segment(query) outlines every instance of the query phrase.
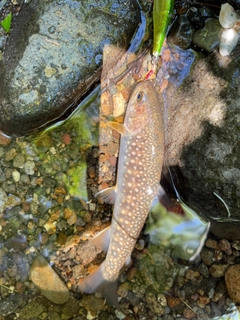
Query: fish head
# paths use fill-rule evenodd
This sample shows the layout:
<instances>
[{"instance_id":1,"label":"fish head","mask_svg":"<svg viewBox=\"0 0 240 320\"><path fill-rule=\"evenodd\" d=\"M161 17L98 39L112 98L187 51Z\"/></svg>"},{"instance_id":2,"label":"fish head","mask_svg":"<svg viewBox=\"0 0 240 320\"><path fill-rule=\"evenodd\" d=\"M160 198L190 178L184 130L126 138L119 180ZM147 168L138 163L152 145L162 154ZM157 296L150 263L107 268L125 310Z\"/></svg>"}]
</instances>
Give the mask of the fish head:
<instances>
[{"instance_id":1,"label":"fish head","mask_svg":"<svg viewBox=\"0 0 240 320\"><path fill-rule=\"evenodd\" d=\"M126 112L124 124L129 132L133 134L137 133L148 124L150 120L149 118L150 106L151 96L152 90L155 90L153 86L150 82L146 81L147 82L142 82L137 85L134 90L129 101Z\"/></svg>"}]
</instances>

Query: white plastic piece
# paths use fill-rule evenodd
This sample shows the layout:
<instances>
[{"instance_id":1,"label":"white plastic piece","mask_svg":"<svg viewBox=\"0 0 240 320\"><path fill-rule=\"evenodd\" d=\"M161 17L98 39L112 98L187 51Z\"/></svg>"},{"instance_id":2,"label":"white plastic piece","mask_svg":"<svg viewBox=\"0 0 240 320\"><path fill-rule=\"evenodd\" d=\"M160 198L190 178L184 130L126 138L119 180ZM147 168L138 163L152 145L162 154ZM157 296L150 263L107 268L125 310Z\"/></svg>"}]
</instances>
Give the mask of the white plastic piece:
<instances>
[{"instance_id":1,"label":"white plastic piece","mask_svg":"<svg viewBox=\"0 0 240 320\"><path fill-rule=\"evenodd\" d=\"M226 29L234 27L237 21L237 16L236 12L232 6L230 4L226 3L221 5L221 8L219 16L219 22L223 28L227 28Z\"/></svg>"},{"instance_id":2,"label":"white plastic piece","mask_svg":"<svg viewBox=\"0 0 240 320\"><path fill-rule=\"evenodd\" d=\"M219 51L222 56L226 56L230 54L233 51L237 44L239 36L238 35L237 31L233 29L227 29L222 32L220 39Z\"/></svg>"}]
</instances>

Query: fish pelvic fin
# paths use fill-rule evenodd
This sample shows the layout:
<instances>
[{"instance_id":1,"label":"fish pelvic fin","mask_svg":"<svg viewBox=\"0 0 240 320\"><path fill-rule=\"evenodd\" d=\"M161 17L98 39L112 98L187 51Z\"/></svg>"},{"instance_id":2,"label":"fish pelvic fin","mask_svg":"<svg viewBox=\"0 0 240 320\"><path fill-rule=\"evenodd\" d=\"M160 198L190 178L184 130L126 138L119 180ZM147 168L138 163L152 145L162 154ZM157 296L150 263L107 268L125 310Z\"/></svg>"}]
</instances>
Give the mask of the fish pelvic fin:
<instances>
[{"instance_id":1,"label":"fish pelvic fin","mask_svg":"<svg viewBox=\"0 0 240 320\"><path fill-rule=\"evenodd\" d=\"M116 186L112 187L110 187L102 190L95 194L95 197L98 198L102 199L105 202L110 204L114 204L116 198L117 190Z\"/></svg>"},{"instance_id":2,"label":"fish pelvic fin","mask_svg":"<svg viewBox=\"0 0 240 320\"><path fill-rule=\"evenodd\" d=\"M157 193L160 203L166 208L170 208L174 207L174 205L170 199L161 185L159 185Z\"/></svg>"},{"instance_id":3,"label":"fish pelvic fin","mask_svg":"<svg viewBox=\"0 0 240 320\"><path fill-rule=\"evenodd\" d=\"M106 253L108 249L110 240L110 235L111 227L109 226L103 230L91 239L90 242L92 244L98 249Z\"/></svg>"},{"instance_id":4,"label":"fish pelvic fin","mask_svg":"<svg viewBox=\"0 0 240 320\"><path fill-rule=\"evenodd\" d=\"M108 305L116 307L117 309L121 309L118 300L117 294L118 278L114 281L109 281L105 279L104 278L103 273L104 267L104 263L102 263L102 265L93 273L87 276L83 281L79 283L78 287L81 292L92 294L91 293L97 292L101 293L106 300L106 301Z\"/></svg>"},{"instance_id":5,"label":"fish pelvic fin","mask_svg":"<svg viewBox=\"0 0 240 320\"><path fill-rule=\"evenodd\" d=\"M106 123L107 126L114 130L118 132L122 135L126 135L127 133L127 131L125 125L117 122L111 121L110 121Z\"/></svg>"}]
</instances>

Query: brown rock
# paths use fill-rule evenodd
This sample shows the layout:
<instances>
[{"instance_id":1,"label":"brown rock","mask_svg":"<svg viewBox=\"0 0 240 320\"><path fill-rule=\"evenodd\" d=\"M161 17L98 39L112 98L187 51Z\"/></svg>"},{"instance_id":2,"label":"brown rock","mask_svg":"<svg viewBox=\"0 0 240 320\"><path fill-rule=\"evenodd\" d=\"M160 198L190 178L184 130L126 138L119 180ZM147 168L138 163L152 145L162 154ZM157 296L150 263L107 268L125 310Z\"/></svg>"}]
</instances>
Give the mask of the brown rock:
<instances>
[{"instance_id":1,"label":"brown rock","mask_svg":"<svg viewBox=\"0 0 240 320\"><path fill-rule=\"evenodd\" d=\"M11 138L7 136L2 132L0 130L0 145L5 146L9 145L11 141Z\"/></svg>"},{"instance_id":2,"label":"brown rock","mask_svg":"<svg viewBox=\"0 0 240 320\"><path fill-rule=\"evenodd\" d=\"M212 249L217 249L219 248L218 245L217 241L210 238L208 239L207 240L205 244L206 247Z\"/></svg>"},{"instance_id":3,"label":"brown rock","mask_svg":"<svg viewBox=\"0 0 240 320\"><path fill-rule=\"evenodd\" d=\"M188 308L184 308L183 312L183 316L187 319L192 319L196 317L196 315L192 310Z\"/></svg>"},{"instance_id":4,"label":"brown rock","mask_svg":"<svg viewBox=\"0 0 240 320\"><path fill-rule=\"evenodd\" d=\"M224 276L226 270L228 266L227 264L213 264L209 269L209 271L212 277L216 278Z\"/></svg>"},{"instance_id":5,"label":"brown rock","mask_svg":"<svg viewBox=\"0 0 240 320\"><path fill-rule=\"evenodd\" d=\"M206 296L199 296L198 302L198 306L201 308L204 308L206 304L209 304L210 302L210 298Z\"/></svg>"},{"instance_id":6,"label":"brown rock","mask_svg":"<svg viewBox=\"0 0 240 320\"><path fill-rule=\"evenodd\" d=\"M103 115L111 115L113 111L113 103L111 93L110 95L109 91L106 91L101 94L101 111Z\"/></svg>"},{"instance_id":7,"label":"brown rock","mask_svg":"<svg viewBox=\"0 0 240 320\"><path fill-rule=\"evenodd\" d=\"M173 308L179 305L180 301L180 300L179 298L167 295L166 296L167 303L170 308Z\"/></svg>"},{"instance_id":8,"label":"brown rock","mask_svg":"<svg viewBox=\"0 0 240 320\"><path fill-rule=\"evenodd\" d=\"M228 268L225 274L225 281L226 285L229 295L235 303L236 302L240 303L240 264L235 264L237 265L233 265Z\"/></svg>"},{"instance_id":9,"label":"brown rock","mask_svg":"<svg viewBox=\"0 0 240 320\"><path fill-rule=\"evenodd\" d=\"M62 304L66 302L69 298L69 291L63 282L51 267L48 262L44 257L40 255L34 259L33 263L30 269L30 277L32 281L38 288L46 298L54 303L58 304Z\"/></svg>"}]
</instances>

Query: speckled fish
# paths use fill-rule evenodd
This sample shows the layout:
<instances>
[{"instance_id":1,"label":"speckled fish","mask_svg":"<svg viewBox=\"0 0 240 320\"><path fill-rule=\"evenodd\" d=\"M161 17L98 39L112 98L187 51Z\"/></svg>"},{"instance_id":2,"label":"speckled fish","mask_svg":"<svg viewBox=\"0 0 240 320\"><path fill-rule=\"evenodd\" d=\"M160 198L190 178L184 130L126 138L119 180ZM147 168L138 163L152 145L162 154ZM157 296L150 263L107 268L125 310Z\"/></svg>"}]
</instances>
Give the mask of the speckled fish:
<instances>
[{"instance_id":1,"label":"speckled fish","mask_svg":"<svg viewBox=\"0 0 240 320\"><path fill-rule=\"evenodd\" d=\"M131 96L127 107L124 124L113 122L108 123L111 128L117 130L121 135L116 187L106 189L100 192L95 196L103 198L107 202L114 203L114 208L111 226L103 231L91 240L97 248L107 252L106 258L99 268L96 272L86 277L79 285L80 291L87 293L101 292L109 304L119 307L116 293L118 277L124 267L129 266L133 249L144 224L154 198L160 193L160 179L163 161L164 143L164 133L162 115L162 111L163 102L150 81L138 83Z\"/></svg>"}]
</instances>

